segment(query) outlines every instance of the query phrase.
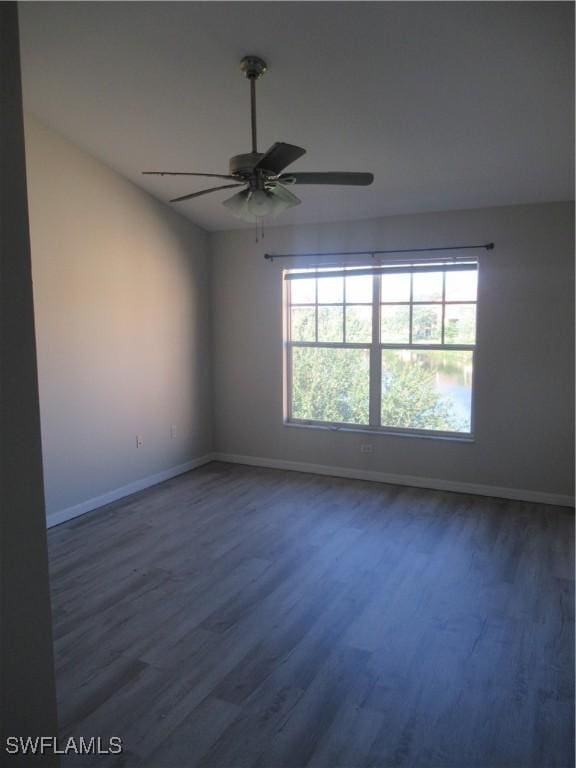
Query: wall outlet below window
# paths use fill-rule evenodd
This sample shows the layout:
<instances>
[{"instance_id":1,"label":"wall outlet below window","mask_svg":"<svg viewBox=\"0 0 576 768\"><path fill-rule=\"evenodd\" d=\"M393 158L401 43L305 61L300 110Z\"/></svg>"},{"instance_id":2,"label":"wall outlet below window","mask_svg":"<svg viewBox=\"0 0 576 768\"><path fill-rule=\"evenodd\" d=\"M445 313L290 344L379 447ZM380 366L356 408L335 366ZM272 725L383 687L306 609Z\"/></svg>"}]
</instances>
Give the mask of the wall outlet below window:
<instances>
[{"instance_id":1,"label":"wall outlet below window","mask_svg":"<svg viewBox=\"0 0 576 768\"><path fill-rule=\"evenodd\" d=\"M371 444L361 444L360 447L360 452L363 453L370 454L374 452L374 446Z\"/></svg>"},{"instance_id":2,"label":"wall outlet below window","mask_svg":"<svg viewBox=\"0 0 576 768\"><path fill-rule=\"evenodd\" d=\"M139 448L143 446L143 438L141 435L137 435L136 438L136 447Z\"/></svg>"}]
</instances>

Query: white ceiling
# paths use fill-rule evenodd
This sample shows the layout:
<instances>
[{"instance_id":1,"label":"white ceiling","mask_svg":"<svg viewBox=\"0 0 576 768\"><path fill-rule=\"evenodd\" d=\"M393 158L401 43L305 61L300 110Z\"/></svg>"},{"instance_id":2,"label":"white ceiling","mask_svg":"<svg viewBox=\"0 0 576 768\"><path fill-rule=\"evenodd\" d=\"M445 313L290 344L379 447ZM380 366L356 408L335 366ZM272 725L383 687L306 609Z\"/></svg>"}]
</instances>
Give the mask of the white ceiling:
<instances>
[{"instance_id":1,"label":"white ceiling","mask_svg":"<svg viewBox=\"0 0 576 768\"><path fill-rule=\"evenodd\" d=\"M250 150L249 86L237 67L243 54L258 54L269 62L269 70L258 84L259 150L279 140L304 146L308 151L290 170L373 171L376 182L369 188L297 187L303 205L281 215L278 224L357 219L401 213L573 199L573 3L563 2L366 2L27 2L20 4L22 62L25 109L161 200L213 185L207 180L141 176L139 171L150 168L226 173L229 156ZM231 229L240 225L219 203L231 194L228 190L176 205L181 213L208 230Z\"/></svg>"}]
</instances>

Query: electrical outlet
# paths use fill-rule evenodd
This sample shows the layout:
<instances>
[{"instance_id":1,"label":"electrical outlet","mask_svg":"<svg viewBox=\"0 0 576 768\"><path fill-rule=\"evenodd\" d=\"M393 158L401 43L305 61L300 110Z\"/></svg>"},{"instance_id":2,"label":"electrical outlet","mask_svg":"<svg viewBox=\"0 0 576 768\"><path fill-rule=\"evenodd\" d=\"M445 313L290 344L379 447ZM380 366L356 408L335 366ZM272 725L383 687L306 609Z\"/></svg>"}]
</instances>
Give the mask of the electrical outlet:
<instances>
[{"instance_id":1,"label":"electrical outlet","mask_svg":"<svg viewBox=\"0 0 576 768\"><path fill-rule=\"evenodd\" d=\"M175 424L171 425L171 439L176 439L177 435L177 428Z\"/></svg>"},{"instance_id":2,"label":"electrical outlet","mask_svg":"<svg viewBox=\"0 0 576 768\"><path fill-rule=\"evenodd\" d=\"M143 446L143 438L141 435L137 435L136 438L136 447L139 448Z\"/></svg>"},{"instance_id":3,"label":"electrical outlet","mask_svg":"<svg viewBox=\"0 0 576 768\"><path fill-rule=\"evenodd\" d=\"M373 453L374 449L373 445L371 444L361 444L360 447L360 452L363 453Z\"/></svg>"}]
</instances>

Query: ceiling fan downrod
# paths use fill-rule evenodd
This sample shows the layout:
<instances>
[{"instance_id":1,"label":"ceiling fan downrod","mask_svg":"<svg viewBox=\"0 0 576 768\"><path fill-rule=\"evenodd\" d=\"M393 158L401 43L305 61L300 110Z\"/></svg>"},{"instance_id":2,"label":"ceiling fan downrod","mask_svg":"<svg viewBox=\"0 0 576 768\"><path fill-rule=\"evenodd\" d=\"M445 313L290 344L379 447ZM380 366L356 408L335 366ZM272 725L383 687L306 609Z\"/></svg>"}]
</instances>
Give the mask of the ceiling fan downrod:
<instances>
[{"instance_id":1,"label":"ceiling fan downrod","mask_svg":"<svg viewBox=\"0 0 576 768\"><path fill-rule=\"evenodd\" d=\"M256 116L256 87L255 89L256 80L266 72L267 68L266 62L258 56L245 56L241 61L240 68L250 82L251 112L252 153L257 153L257 139Z\"/></svg>"}]
</instances>

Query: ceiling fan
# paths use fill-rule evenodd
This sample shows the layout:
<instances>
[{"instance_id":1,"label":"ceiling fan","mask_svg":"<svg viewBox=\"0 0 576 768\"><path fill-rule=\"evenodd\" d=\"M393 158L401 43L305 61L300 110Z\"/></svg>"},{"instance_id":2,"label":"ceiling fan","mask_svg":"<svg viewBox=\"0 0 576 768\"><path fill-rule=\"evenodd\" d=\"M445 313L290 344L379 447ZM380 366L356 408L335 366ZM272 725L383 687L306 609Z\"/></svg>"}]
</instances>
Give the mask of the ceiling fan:
<instances>
[{"instance_id":1,"label":"ceiling fan","mask_svg":"<svg viewBox=\"0 0 576 768\"><path fill-rule=\"evenodd\" d=\"M245 188L223 202L224 206L236 217L249 222L255 222L268 215L276 216L280 212L301 202L287 187L293 185L348 185L363 186L372 184L374 176L370 173L338 172L306 172L284 173L285 169L303 155L307 150L297 146L277 141L264 154L257 151L256 102L255 81L265 73L268 65L258 56L245 56L241 62L241 69L250 82L252 147L251 152L234 156L229 160L229 174L220 174L171 171L143 171L147 175L199 176L226 180L234 183L225 184L174 198L169 202L180 202L221 190L242 186Z\"/></svg>"}]
</instances>

